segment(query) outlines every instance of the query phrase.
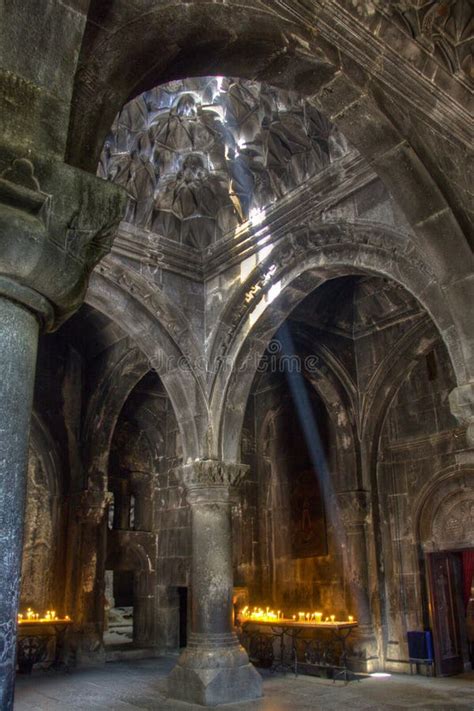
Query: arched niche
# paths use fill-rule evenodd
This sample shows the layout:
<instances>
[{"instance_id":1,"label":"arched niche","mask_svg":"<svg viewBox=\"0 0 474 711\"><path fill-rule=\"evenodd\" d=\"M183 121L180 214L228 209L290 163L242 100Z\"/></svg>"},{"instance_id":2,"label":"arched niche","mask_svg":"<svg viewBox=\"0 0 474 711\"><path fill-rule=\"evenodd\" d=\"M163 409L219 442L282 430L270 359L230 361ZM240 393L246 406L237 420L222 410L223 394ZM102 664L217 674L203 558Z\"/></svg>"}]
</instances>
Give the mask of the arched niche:
<instances>
[{"instance_id":1,"label":"arched niche","mask_svg":"<svg viewBox=\"0 0 474 711\"><path fill-rule=\"evenodd\" d=\"M260 360L247 402L242 437L242 458L251 468L240 513L241 521L234 526L237 550L235 560L239 585L247 585L252 600L294 612L300 609L322 609L325 613L358 614L359 600L353 593L352 579L345 564L345 532L336 510L340 492L359 489L357 438L354 427L353 388L352 378L344 366L312 331L305 330L300 311L298 317L290 318L274 336ZM253 541L258 540L258 554L251 564L247 533L251 529ZM256 500L257 520L252 520L252 496Z\"/></svg>"},{"instance_id":2,"label":"arched niche","mask_svg":"<svg viewBox=\"0 0 474 711\"><path fill-rule=\"evenodd\" d=\"M446 471L435 477L431 485L423 491L417 516L417 533L420 544L426 553L432 553L437 551L460 550L474 547L474 466L469 465L451 467Z\"/></svg>"}]
</instances>

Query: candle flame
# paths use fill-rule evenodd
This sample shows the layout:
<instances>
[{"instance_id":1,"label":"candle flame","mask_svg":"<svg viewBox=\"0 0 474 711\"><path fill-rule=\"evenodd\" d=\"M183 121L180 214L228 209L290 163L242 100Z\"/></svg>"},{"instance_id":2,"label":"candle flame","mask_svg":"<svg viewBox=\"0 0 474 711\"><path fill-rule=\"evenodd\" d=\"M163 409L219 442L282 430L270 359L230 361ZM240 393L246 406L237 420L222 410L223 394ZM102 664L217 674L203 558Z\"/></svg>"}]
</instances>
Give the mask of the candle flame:
<instances>
[{"instance_id":1,"label":"candle flame","mask_svg":"<svg viewBox=\"0 0 474 711\"><path fill-rule=\"evenodd\" d=\"M66 615L62 618L58 616L56 611L51 609L45 611L42 615L31 608L27 608L26 613L19 613L17 619L19 624L23 624L29 622L47 623L56 622L70 622L71 620L70 616Z\"/></svg>"},{"instance_id":2,"label":"candle flame","mask_svg":"<svg viewBox=\"0 0 474 711\"><path fill-rule=\"evenodd\" d=\"M288 617L283 611L279 610L275 611L270 606L260 607L247 605L240 611L240 617L245 621L267 622L284 621L297 622L302 624L321 625L326 626L346 624L357 624L353 616L349 615L347 619L341 620L337 620L335 614L326 615L323 622L323 612L313 611L315 612L301 611Z\"/></svg>"}]
</instances>

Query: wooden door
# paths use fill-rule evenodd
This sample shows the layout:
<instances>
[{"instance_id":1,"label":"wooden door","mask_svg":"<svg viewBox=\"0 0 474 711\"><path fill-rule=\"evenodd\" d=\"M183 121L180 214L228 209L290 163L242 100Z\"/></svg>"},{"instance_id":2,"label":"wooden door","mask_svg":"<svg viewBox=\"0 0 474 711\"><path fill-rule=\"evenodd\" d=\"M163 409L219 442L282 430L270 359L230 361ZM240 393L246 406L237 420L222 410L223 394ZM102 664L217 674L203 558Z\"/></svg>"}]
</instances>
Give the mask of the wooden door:
<instances>
[{"instance_id":1,"label":"wooden door","mask_svg":"<svg viewBox=\"0 0 474 711\"><path fill-rule=\"evenodd\" d=\"M456 553L448 552L440 552L428 555L428 572L433 636L436 671L438 675L443 676L455 675L464 672L464 643L461 626L462 612L462 599L460 585L461 570L459 557Z\"/></svg>"}]
</instances>

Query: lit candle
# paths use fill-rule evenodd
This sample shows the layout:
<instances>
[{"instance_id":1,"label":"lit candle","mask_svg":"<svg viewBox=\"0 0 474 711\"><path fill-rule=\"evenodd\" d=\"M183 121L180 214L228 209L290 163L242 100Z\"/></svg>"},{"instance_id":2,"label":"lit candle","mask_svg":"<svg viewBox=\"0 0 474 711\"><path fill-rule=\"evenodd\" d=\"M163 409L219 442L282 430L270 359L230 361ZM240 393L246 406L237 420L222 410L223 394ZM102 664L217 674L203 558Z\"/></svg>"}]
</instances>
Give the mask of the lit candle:
<instances>
[{"instance_id":1,"label":"lit candle","mask_svg":"<svg viewBox=\"0 0 474 711\"><path fill-rule=\"evenodd\" d=\"M334 614L333 613L330 617L332 623L334 623L336 618Z\"/></svg>"},{"instance_id":2,"label":"lit candle","mask_svg":"<svg viewBox=\"0 0 474 711\"><path fill-rule=\"evenodd\" d=\"M354 620L354 619L352 615L350 615L348 616L348 620L351 624Z\"/></svg>"}]
</instances>

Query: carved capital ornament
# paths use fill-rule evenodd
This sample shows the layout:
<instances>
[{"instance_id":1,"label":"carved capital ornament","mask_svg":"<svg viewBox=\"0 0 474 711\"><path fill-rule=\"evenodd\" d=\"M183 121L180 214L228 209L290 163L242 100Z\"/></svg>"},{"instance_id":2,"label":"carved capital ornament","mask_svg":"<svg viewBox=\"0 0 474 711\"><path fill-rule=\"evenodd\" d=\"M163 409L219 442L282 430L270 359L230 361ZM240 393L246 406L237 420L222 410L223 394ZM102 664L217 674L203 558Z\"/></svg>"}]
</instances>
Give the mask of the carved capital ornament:
<instances>
[{"instance_id":1,"label":"carved capital ornament","mask_svg":"<svg viewBox=\"0 0 474 711\"><path fill-rule=\"evenodd\" d=\"M246 465L238 463L231 463L218 460L209 459L207 460L199 460L181 466L177 471L178 477L188 491L196 489L200 490L210 488L221 488L228 489L238 486L250 468Z\"/></svg>"}]
</instances>

